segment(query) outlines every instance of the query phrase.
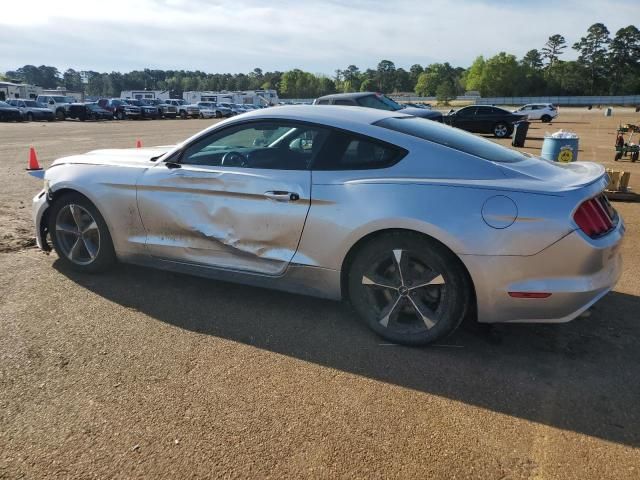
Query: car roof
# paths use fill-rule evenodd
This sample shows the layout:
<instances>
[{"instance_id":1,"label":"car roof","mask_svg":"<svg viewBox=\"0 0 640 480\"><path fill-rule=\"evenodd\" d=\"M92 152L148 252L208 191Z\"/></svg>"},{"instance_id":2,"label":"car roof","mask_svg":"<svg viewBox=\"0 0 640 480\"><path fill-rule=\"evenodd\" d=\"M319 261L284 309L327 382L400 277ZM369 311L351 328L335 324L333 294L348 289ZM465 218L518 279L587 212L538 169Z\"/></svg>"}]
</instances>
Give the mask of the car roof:
<instances>
[{"instance_id":1,"label":"car roof","mask_svg":"<svg viewBox=\"0 0 640 480\"><path fill-rule=\"evenodd\" d=\"M349 106L323 105L289 105L285 106L279 106L274 108L253 110L244 114L242 118L269 118L282 117L318 123L326 123L330 125L338 125L341 123L352 123L371 124L386 118L393 117L408 117L409 115L395 111L390 111L370 108ZM348 122L344 121L348 118Z\"/></svg>"},{"instance_id":2,"label":"car roof","mask_svg":"<svg viewBox=\"0 0 640 480\"><path fill-rule=\"evenodd\" d=\"M323 96L318 98L317 100L332 99L339 99L343 98L354 99L368 96L373 95L378 95L374 92L353 92L355 93L350 93L332 94Z\"/></svg>"}]
</instances>

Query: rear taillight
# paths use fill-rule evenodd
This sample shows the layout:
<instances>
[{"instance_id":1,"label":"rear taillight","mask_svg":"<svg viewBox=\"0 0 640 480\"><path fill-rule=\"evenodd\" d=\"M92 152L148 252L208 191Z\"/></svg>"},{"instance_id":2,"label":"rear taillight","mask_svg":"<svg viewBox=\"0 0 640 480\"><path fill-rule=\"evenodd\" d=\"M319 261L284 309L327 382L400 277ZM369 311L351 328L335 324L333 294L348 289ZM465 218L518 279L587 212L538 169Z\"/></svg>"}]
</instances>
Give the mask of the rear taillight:
<instances>
[{"instance_id":1,"label":"rear taillight","mask_svg":"<svg viewBox=\"0 0 640 480\"><path fill-rule=\"evenodd\" d=\"M600 195L582 203L578 208L574 214L574 220L580 229L591 238L595 238L603 235L613 229L616 221L616 213L604 195Z\"/></svg>"}]
</instances>

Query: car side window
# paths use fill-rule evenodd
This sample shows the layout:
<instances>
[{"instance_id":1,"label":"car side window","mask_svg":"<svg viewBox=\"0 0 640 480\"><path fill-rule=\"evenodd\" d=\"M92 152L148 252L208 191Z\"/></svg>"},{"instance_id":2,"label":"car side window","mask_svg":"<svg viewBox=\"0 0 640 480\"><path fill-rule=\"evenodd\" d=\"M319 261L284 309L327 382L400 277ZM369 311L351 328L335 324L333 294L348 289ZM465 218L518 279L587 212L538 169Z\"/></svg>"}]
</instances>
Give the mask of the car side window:
<instances>
[{"instance_id":1,"label":"car side window","mask_svg":"<svg viewBox=\"0 0 640 480\"><path fill-rule=\"evenodd\" d=\"M401 148L359 135L341 131L332 131L313 164L313 170L356 170L386 168L392 166L405 156L407 152Z\"/></svg>"},{"instance_id":2,"label":"car side window","mask_svg":"<svg viewBox=\"0 0 640 480\"><path fill-rule=\"evenodd\" d=\"M181 156L181 163L192 165L291 170L307 170L328 134L325 128L293 122L275 121L253 122L228 128L208 136L188 146Z\"/></svg>"},{"instance_id":3,"label":"car side window","mask_svg":"<svg viewBox=\"0 0 640 480\"><path fill-rule=\"evenodd\" d=\"M461 117L470 117L474 115L475 115L477 108L470 107L468 108L464 108L458 111L457 115Z\"/></svg>"},{"instance_id":4,"label":"car side window","mask_svg":"<svg viewBox=\"0 0 640 480\"><path fill-rule=\"evenodd\" d=\"M320 100L316 103L319 105L329 105L329 100Z\"/></svg>"},{"instance_id":5,"label":"car side window","mask_svg":"<svg viewBox=\"0 0 640 480\"><path fill-rule=\"evenodd\" d=\"M352 106L355 104L350 100L338 99L334 101L334 105L341 105L348 106Z\"/></svg>"}]
</instances>

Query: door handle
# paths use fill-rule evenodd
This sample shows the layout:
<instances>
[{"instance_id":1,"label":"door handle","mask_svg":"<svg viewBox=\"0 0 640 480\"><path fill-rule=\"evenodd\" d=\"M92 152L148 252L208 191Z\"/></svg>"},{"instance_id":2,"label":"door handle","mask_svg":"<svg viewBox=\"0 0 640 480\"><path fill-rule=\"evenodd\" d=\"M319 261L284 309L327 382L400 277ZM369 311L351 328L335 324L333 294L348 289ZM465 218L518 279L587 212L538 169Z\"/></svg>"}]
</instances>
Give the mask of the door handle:
<instances>
[{"instance_id":1,"label":"door handle","mask_svg":"<svg viewBox=\"0 0 640 480\"><path fill-rule=\"evenodd\" d=\"M280 202L284 202L297 201L301 197L296 193L284 191L268 191L263 194L269 199L274 200Z\"/></svg>"}]
</instances>

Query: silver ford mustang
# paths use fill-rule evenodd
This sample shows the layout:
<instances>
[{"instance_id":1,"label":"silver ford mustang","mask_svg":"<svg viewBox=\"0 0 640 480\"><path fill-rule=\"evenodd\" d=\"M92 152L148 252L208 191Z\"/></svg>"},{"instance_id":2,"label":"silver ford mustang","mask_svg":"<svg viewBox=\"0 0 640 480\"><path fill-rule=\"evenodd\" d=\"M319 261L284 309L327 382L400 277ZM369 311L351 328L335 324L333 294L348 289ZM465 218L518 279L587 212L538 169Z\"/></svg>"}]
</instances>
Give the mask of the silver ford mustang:
<instances>
[{"instance_id":1,"label":"silver ford mustang","mask_svg":"<svg viewBox=\"0 0 640 480\"><path fill-rule=\"evenodd\" d=\"M51 242L62 262L82 271L96 272L111 266L116 260L350 302L373 330L392 342L417 345L432 342L452 333L469 311L481 322L566 322L576 317L612 289L621 273L620 244L624 234L624 223L602 193L608 181L602 166L590 163L556 164L516 152L449 126L395 112L349 107L292 106L255 111L217 124L175 146L144 149L100 150L57 160L45 173L45 189L33 199L38 246L47 250Z\"/></svg>"}]
</instances>

